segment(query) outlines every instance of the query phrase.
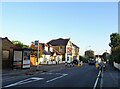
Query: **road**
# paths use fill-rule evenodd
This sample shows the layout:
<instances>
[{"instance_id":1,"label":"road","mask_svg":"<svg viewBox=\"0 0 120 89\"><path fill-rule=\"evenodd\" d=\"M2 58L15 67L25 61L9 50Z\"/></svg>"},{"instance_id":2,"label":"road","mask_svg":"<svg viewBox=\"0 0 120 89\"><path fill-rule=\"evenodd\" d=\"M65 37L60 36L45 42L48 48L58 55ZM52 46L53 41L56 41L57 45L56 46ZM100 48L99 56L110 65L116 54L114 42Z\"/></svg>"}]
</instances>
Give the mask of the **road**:
<instances>
[{"instance_id":1,"label":"road","mask_svg":"<svg viewBox=\"0 0 120 89\"><path fill-rule=\"evenodd\" d=\"M84 64L83 66L79 67L78 66L72 67L66 67L63 69L62 70L60 69L53 71L46 72L40 73L35 73L34 75L18 76L10 78L5 80L3 78L3 87L19 88L22 87L22 88L29 87L29 88L32 87L32 88L35 87L77 87L82 88L84 87L94 89L92 88L96 89L97 86L99 88L101 87L99 86L104 87L114 88L118 89L118 84L119 74L118 76L119 71L109 66L108 66L106 71L103 72L103 77L98 79L98 83L97 80L99 74L99 70L96 69L94 65L92 65ZM102 84L101 82L102 80ZM95 85L96 82L96 86Z\"/></svg>"}]
</instances>

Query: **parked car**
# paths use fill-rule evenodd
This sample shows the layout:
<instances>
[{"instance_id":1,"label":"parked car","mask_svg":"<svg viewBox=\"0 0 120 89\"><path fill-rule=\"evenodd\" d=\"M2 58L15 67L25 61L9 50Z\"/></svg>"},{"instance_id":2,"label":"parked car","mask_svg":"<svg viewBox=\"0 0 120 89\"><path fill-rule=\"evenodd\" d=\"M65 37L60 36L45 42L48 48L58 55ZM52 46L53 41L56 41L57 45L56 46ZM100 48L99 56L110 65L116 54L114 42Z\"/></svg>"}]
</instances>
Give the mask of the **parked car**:
<instances>
[{"instance_id":1,"label":"parked car","mask_svg":"<svg viewBox=\"0 0 120 89\"><path fill-rule=\"evenodd\" d=\"M73 64L78 65L78 60L73 60Z\"/></svg>"}]
</instances>

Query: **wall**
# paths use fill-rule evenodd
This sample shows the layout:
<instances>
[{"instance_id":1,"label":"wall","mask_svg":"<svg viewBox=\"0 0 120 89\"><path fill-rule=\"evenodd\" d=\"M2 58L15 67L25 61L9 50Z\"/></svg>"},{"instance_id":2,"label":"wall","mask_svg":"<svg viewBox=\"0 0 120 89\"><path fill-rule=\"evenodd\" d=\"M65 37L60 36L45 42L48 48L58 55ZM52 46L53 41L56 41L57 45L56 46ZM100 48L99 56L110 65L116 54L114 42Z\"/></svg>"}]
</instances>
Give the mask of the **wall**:
<instances>
[{"instance_id":1,"label":"wall","mask_svg":"<svg viewBox=\"0 0 120 89\"><path fill-rule=\"evenodd\" d=\"M120 70L120 64L114 62L114 67L115 67Z\"/></svg>"},{"instance_id":2,"label":"wall","mask_svg":"<svg viewBox=\"0 0 120 89\"><path fill-rule=\"evenodd\" d=\"M77 60L79 60L79 48L78 48L74 46L72 46L72 58L76 57Z\"/></svg>"},{"instance_id":3,"label":"wall","mask_svg":"<svg viewBox=\"0 0 120 89\"><path fill-rule=\"evenodd\" d=\"M68 47L72 48L72 42L70 41L69 40L66 46L66 50L65 54L66 52L65 57L65 61L67 61L68 53L67 54L67 49ZM69 58L71 62L72 60L71 59L72 55L72 51L70 56L69 54Z\"/></svg>"},{"instance_id":4,"label":"wall","mask_svg":"<svg viewBox=\"0 0 120 89\"><path fill-rule=\"evenodd\" d=\"M13 49L12 49L15 45L14 45L9 41L7 39L2 40L2 55L5 55L3 54L4 52L3 51L9 51L9 57L8 58L6 57L5 58L2 58L2 68L12 68L13 66L12 66L13 64L12 64L12 60L13 60ZM6 55L7 57L8 55ZM6 58L7 58L7 59Z\"/></svg>"},{"instance_id":5,"label":"wall","mask_svg":"<svg viewBox=\"0 0 120 89\"><path fill-rule=\"evenodd\" d=\"M48 46L45 46L45 51L48 51Z\"/></svg>"}]
</instances>

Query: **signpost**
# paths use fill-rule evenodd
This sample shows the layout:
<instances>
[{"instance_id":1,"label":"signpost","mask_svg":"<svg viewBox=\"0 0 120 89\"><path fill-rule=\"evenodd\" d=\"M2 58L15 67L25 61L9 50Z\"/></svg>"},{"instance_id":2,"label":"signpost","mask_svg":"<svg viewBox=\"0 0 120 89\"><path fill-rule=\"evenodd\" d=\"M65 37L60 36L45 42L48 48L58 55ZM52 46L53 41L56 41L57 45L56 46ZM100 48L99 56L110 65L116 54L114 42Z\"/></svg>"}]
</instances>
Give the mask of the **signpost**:
<instances>
[{"instance_id":1,"label":"signpost","mask_svg":"<svg viewBox=\"0 0 120 89\"><path fill-rule=\"evenodd\" d=\"M36 69L38 72L39 68L38 60L39 58L39 40L36 40L35 43L35 47L37 47L37 69Z\"/></svg>"}]
</instances>

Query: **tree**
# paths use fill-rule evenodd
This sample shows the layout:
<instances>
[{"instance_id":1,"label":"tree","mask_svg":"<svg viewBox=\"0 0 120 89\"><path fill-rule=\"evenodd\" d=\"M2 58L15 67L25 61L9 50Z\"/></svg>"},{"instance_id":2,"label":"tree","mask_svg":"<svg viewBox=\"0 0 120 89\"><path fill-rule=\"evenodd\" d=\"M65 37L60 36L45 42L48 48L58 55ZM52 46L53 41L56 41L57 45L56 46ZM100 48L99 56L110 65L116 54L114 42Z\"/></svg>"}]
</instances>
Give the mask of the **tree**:
<instances>
[{"instance_id":1,"label":"tree","mask_svg":"<svg viewBox=\"0 0 120 89\"><path fill-rule=\"evenodd\" d=\"M22 48L29 48L29 46L24 44L21 42L17 40L14 40L11 42L17 46L18 46Z\"/></svg>"},{"instance_id":2,"label":"tree","mask_svg":"<svg viewBox=\"0 0 120 89\"><path fill-rule=\"evenodd\" d=\"M109 57L109 53L105 52L102 54L102 59L103 57L104 61L108 61L107 60Z\"/></svg>"},{"instance_id":3,"label":"tree","mask_svg":"<svg viewBox=\"0 0 120 89\"><path fill-rule=\"evenodd\" d=\"M110 36L111 43L110 41L109 46L112 48L119 46L120 46L120 34L116 33L112 33Z\"/></svg>"},{"instance_id":4,"label":"tree","mask_svg":"<svg viewBox=\"0 0 120 89\"><path fill-rule=\"evenodd\" d=\"M85 52L85 57L90 58L94 58L94 51L92 50L88 50L86 51Z\"/></svg>"},{"instance_id":5,"label":"tree","mask_svg":"<svg viewBox=\"0 0 120 89\"><path fill-rule=\"evenodd\" d=\"M114 62L119 63L120 63L120 46L116 46L118 47L114 47L112 50L112 57Z\"/></svg>"},{"instance_id":6,"label":"tree","mask_svg":"<svg viewBox=\"0 0 120 89\"><path fill-rule=\"evenodd\" d=\"M111 48L111 55L110 59L115 62L118 63L120 63L120 34L116 33L112 33L110 36L111 43L110 41L109 45Z\"/></svg>"},{"instance_id":7,"label":"tree","mask_svg":"<svg viewBox=\"0 0 120 89\"><path fill-rule=\"evenodd\" d=\"M86 63L88 61L86 57L82 56L81 57L80 55L79 60L85 62Z\"/></svg>"}]
</instances>

